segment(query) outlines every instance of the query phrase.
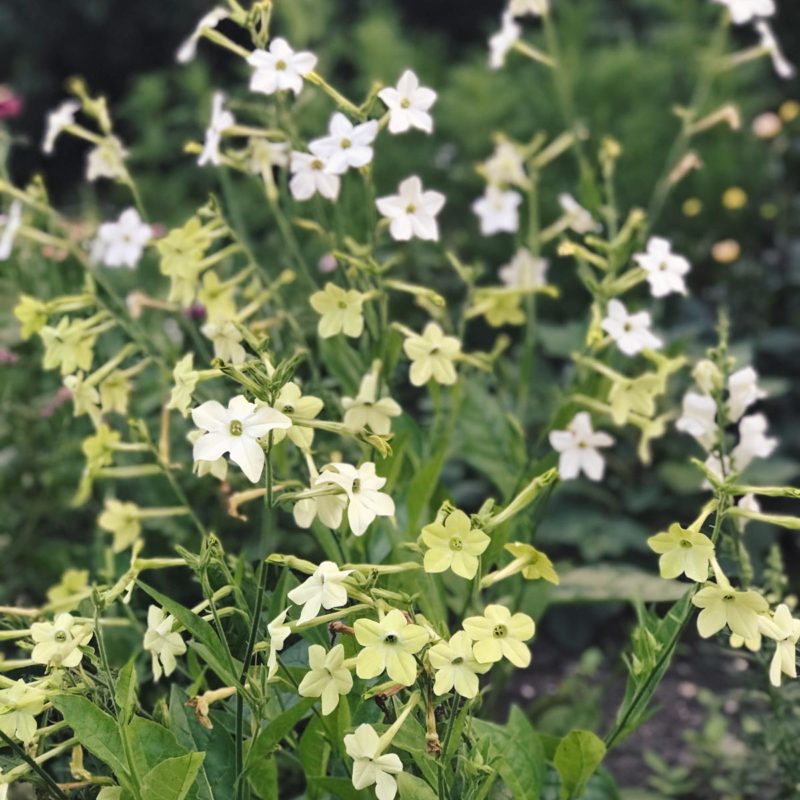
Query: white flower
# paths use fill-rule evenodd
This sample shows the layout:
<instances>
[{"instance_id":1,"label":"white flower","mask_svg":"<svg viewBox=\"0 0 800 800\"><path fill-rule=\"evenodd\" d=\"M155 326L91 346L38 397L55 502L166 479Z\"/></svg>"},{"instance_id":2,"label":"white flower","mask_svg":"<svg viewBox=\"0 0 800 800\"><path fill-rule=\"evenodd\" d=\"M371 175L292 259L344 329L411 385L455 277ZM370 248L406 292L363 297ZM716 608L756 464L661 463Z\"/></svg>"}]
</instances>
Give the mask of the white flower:
<instances>
[{"instance_id":1,"label":"white flower","mask_svg":"<svg viewBox=\"0 0 800 800\"><path fill-rule=\"evenodd\" d=\"M327 172L325 161L315 155L298 151L292 151L290 161L290 170L292 174L289 187L294 199L300 201L306 201L318 193L327 199L334 200L338 197L340 186L340 176Z\"/></svg>"},{"instance_id":2,"label":"white flower","mask_svg":"<svg viewBox=\"0 0 800 800\"><path fill-rule=\"evenodd\" d=\"M761 507L757 499L754 494L750 493L742 496L736 505L741 509L758 513L761 513ZM739 531L743 533L747 525L750 520L745 517L734 517L734 523Z\"/></svg>"},{"instance_id":3,"label":"white flower","mask_svg":"<svg viewBox=\"0 0 800 800\"><path fill-rule=\"evenodd\" d=\"M495 186L489 185L484 195L473 202L472 207L473 212L480 218L480 227L482 235L486 236L501 232L517 232L519 225L519 216L518 207L522 201L522 196L516 191L505 191Z\"/></svg>"},{"instance_id":4,"label":"white flower","mask_svg":"<svg viewBox=\"0 0 800 800\"><path fill-rule=\"evenodd\" d=\"M243 335L231 320L217 322L209 322L202 326L201 331L213 344L215 357L219 358L226 363L237 364L244 363L247 354L241 343Z\"/></svg>"},{"instance_id":5,"label":"white flower","mask_svg":"<svg viewBox=\"0 0 800 800\"><path fill-rule=\"evenodd\" d=\"M330 609L346 606L348 598L346 589L342 582L353 570L339 570L338 566L332 561L323 561L317 568L314 573L299 586L288 592L287 596L289 600L297 605L303 605L299 618L301 623L312 619L318 615L321 608Z\"/></svg>"},{"instance_id":6,"label":"white flower","mask_svg":"<svg viewBox=\"0 0 800 800\"><path fill-rule=\"evenodd\" d=\"M106 178L110 180L122 179L128 174L124 162L128 154L121 141L116 136L108 136L97 145L89 151L87 158L87 180L92 182L100 178Z\"/></svg>"},{"instance_id":7,"label":"white flower","mask_svg":"<svg viewBox=\"0 0 800 800\"><path fill-rule=\"evenodd\" d=\"M776 648L771 663L769 673L770 681L774 687L780 687L782 674L792 678L796 678L796 651L797 643L800 638L800 620L794 619L787 605L781 603L776 609L771 619L764 616L759 617L759 627L762 634L776 641Z\"/></svg>"},{"instance_id":8,"label":"white flower","mask_svg":"<svg viewBox=\"0 0 800 800\"><path fill-rule=\"evenodd\" d=\"M202 35L204 29L211 29L216 28L221 21L231 16L231 12L227 8L221 7L215 7L200 19L191 35L182 44L176 54L176 60L180 63L187 63L194 59L196 53L197 45Z\"/></svg>"},{"instance_id":9,"label":"white flower","mask_svg":"<svg viewBox=\"0 0 800 800\"><path fill-rule=\"evenodd\" d=\"M176 657L182 655L186 652L186 645L179 633L172 630L176 620L172 615L168 615L164 610L154 605L148 607L147 628L144 637L143 648L151 653L152 669L154 680L158 681L163 675L168 677L176 668L177 664Z\"/></svg>"},{"instance_id":10,"label":"white flower","mask_svg":"<svg viewBox=\"0 0 800 800\"><path fill-rule=\"evenodd\" d=\"M53 151L56 139L65 129L75 123L75 116L81 108L81 104L77 101L68 99L47 115L46 128L42 146L43 153L50 155Z\"/></svg>"},{"instance_id":11,"label":"white flower","mask_svg":"<svg viewBox=\"0 0 800 800\"><path fill-rule=\"evenodd\" d=\"M294 519L298 527L305 529L309 528L317 516L321 523L330 529L335 530L339 528L347 502L345 496L341 494L333 494L331 495L320 495L302 499L295 503L293 510ZM307 455L307 462L310 474L312 487L316 485L316 481L319 476L311 456Z\"/></svg>"},{"instance_id":12,"label":"white flower","mask_svg":"<svg viewBox=\"0 0 800 800\"><path fill-rule=\"evenodd\" d=\"M355 790L361 790L374 784L377 800L393 800L397 792L397 783L393 775L402 772L402 762L395 753L379 754L380 738L371 725L365 723L358 726L354 733L343 737L347 755L354 759L352 781Z\"/></svg>"},{"instance_id":13,"label":"white flower","mask_svg":"<svg viewBox=\"0 0 800 800\"><path fill-rule=\"evenodd\" d=\"M274 167L285 168L289 166L291 146L289 142L281 141L273 141L256 137L250 139L251 156L248 167L254 174L261 174L271 171Z\"/></svg>"},{"instance_id":14,"label":"white flower","mask_svg":"<svg viewBox=\"0 0 800 800\"><path fill-rule=\"evenodd\" d=\"M482 165L485 178L490 185L501 186L509 184L525 187L528 183L525 171L523 155L518 147L510 142L502 141L497 144L494 152Z\"/></svg>"},{"instance_id":15,"label":"white flower","mask_svg":"<svg viewBox=\"0 0 800 800\"><path fill-rule=\"evenodd\" d=\"M348 668L344 666L345 652L342 644L337 644L328 653L321 645L311 644L308 651L310 670L303 678L298 688L298 693L304 697L321 697L321 709L323 716L332 713L338 705L340 696L348 694L353 685L353 678Z\"/></svg>"},{"instance_id":16,"label":"white flower","mask_svg":"<svg viewBox=\"0 0 800 800\"><path fill-rule=\"evenodd\" d=\"M728 455L723 459L714 454L708 456L704 463L705 467L717 481L722 482L731 472L731 459ZM710 483L704 480L703 488L710 488Z\"/></svg>"},{"instance_id":17,"label":"white flower","mask_svg":"<svg viewBox=\"0 0 800 800\"><path fill-rule=\"evenodd\" d=\"M7 260L10 256L12 252L15 238L22 223L22 213L23 209L21 201L14 201L11 205L7 216L2 220L3 224L2 234L0 234L0 261Z\"/></svg>"},{"instance_id":18,"label":"white flower","mask_svg":"<svg viewBox=\"0 0 800 800\"><path fill-rule=\"evenodd\" d=\"M663 297L671 293L687 294L684 276L690 271L690 264L686 258L672 253L670 241L660 237L651 237L647 243L647 252L634 254L633 258L641 268L647 272L647 279L650 285L651 293L654 297Z\"/></svg>"},{"instance_id":19,"label":"white flower","mask_svg":"<svg viewBox=\"0 0 800 800\"><path fill-rule=\"evenodd\" d=\"M219 149L222 132L235 125L235 119L231 112L224 108L225 96L223 92L218 91L213 94L211 120L205 134L204 148L198 159L198 165L202 166L208 163L215 165L220 165L220 154Z\"/></svg>"},{"instance_id":20,"label":"white flower","mask_svg":"<svg viewBox=\"0 0 800 800\"><path fill-rule=\"evenodd\" d=\"M601 326L612 338L623 353L632 356L646 349L656 350L662 346L662 341L650 331L651 319L649 312L643 311L633 314L629 314L623 303L616 299L609 300L607 316L601 321Z\"/></svg>"},{"instance_id":21,"label":"white flower","mask_svg":"<svg viewBox=\"0 0 800 800\"><path fill-rule=\"evenodd\" d=\"M116 222L107 222L100 225L91 250L91 260L113 268L125 266L132 269L137 266L146 245L152 237L151 227L142 221L137 210L132 207L122 212Z\"/></svg>"},{"instance_id":22,"label":"white flower","mask_svg":"<svg viewBox=\"0 0 800 800\"><path fill-rule=\"evenodd\" d=\"M522 32L521 27L515 22L512 14L509 9L501 16L501 30L491 36L489 40L489 47L490 51L489 60L490 69L496 70L503 67L508 53L519 38Z\"/></svg>"},{"instance_id":23,"label":"white flower","mask_svg":"<svg viewBox=\"0 0 800 800\"><path fill-rule=\"evenodd\" d=\"M371 120L354 126L343 113L337 111L332 115L329 125L329 135L312 141L309 145L310 152L325 161L325 170L332 174L341 175L350 168L362 168L373 160L372 144L378 132L378 120Z\"/></svg>"},{"instance_id":24,"label":"white flower","mask_svg":"<svg viewBox=\"0 0 800 800\"><path fill-rule=\"evenodd\" d=\"M265 455L259 440L268 434L270 430L290 428L292 423L288 417L271 407L258 407L239 394L229 401L227 409L214 399L206 402L192 410L192 418L196 426L206 432L193 445L193 457L195 461L214 461L227 452L231 460L240 467L250 481L254 483L259 481L265 461Z\"/></svg>"},{"instance_id":25,"label":"white flower","mask_svg":"<svg viewBox=\"0 0 800 800\"><path fill-rule=\"evenodd\" d=\"M730 375L728 379L728 389L729 393L728 408L729 417L733 422L738 421L744 412L750 405L767 396L765 392L757 386L758 376L756 372L752 367L748 366L737 371Z\"/></svg>"},{"instance_id":26,"label":"white flower","mask_svg":"<svg viewBox=\"0 0 800 800\"><path fill-rule=\"evenodd\" d=\"M250 81L250 90L270 95L277 91L288 90L293 91L295 95L299 95L303 87L303 77L314 69L318 58L311 52L294 52L284 38L276 38L271 41L268 51L257 49L247 57L247 62L255 69Z\"/></svg>"},{"instance_id":27,"label":"white flower","mask_svg":"<svg viewBox=\"0 0 800 800\"><path fill-rule=\"evenodd\" d=\"M551 431L549 435L550 444L559 454L559 475L564 480L576 479L581 471L591 480L600 481L604 475L605 461L598 449L614 445L614 438L603 432L595 432L592 427L591 418L588 412L578 412L564 431Z\"/></svg>"},{"instance_id":28,"label":"white flower","mask_svg":"<svg viewBox=\"0 0 800 800\"><path fill-rule=\"evenodd\" d=\"M774 0L714 0L714 2L720 3L728 8L731 15L732 22L738 25L747 23L758 18L769 17L774 15L776 9Z\"/></svg>"},{"instance_id":29,"label":"white flower","mask_svg":"<svg viewBox=\"0 0 800 800\"><path fill-rule=\"evenodd\" d=\"M537 288L546 284L546 275L549 265L547 260L533 255L527 248L520 248L509 263L501 267L498 274L502 282L509 287L523 289Z\"/></svg>"},{"instance_id":30,"label":"white flower","mask_svg":"<svg viewBox=\"0 0 800 800\"><path fill-rule=\"evenodd\" d=\"M762 47L766 49L769 54L773 64L776 74L780 77L787 80L793 78L796 73L794 65L786 59L776 38L771 28L767 22L758 20L755 24L755 28L760 37Z\"/></svg>"},{"instance_id":31,"label":"white flower","mask_svg":"<svg viewBox=\"0 0 800 800\"><path fill-rule=\"evenodd\" d=\"M427 113L437 99L436 91L421 86L415 72L406 69L401 76L395 88L387 87L378 92L378 97L382 100L389 110L390 117L388 127L389 132L393 134L403 133L413 127L429 133L433 131L433 121L431 115Z\"/></svg>"},{"instance_id":32,"label":"white flower","mask_svg":"<svg viewBox=\"0 0 800 800\"><path fill-rule=\"evenodd\" d=\"M268 671L268 678L272 678L278 672L278 666L277 655L283 648L287 639L291 634L291 628L284 623L288 612L288 608L279 614L268 624L267 628L269 637L270 648L267 661Z\"/></svg>"},{"instance_id":33,"label":"white flower","mask_svg":"<svg viewBox=\"0 0 800 800\"><path fill-rule=\"evenodd\" d=\"M436 216L445 203L445 196L437 191L430 190L424 191L419 177L411 176L399 184L398 194L377 199L376 205L380 213L390 220L390 234L395 240L406 241L416 236L420 239L438 241L439 234Z\"/></svg>"},{"instance_id":34,"label":"white flower","mask_svg":"<svg viewBox=\"0 0 800 800\"><path fill-rule=\"evenodd\" d=\"M558 202L561 207L568 225L573 231L579 234L585 234L591 232L597 232L601 230L601 226L595 222L590 212L579 204L570 194L562 193L558 197Z\"/></svg>"},{"instance_id":35,"label":"white flower","mask_svg":"<svg viewBox=\"0 0 800 800\"><path fill-rule=\"evenodd\" d=\"M352 465L344 463L337 463L324 470L315 481L315 485L335 484L343 489L347 497L348 503L347 511L350 528L354 535L359 536L363 535L367 528L377 516L392 516L395 512L394 500L387 494L380 491L387 479L376 475L374 462L366 462L357 468Z\"/></svg>"},{"instance_id":36,"label":"white flower","mask_svg":"<svg viewBox=\"0 0 800 800\"><path fill-rule=\"evenodd\" d=\"M509 6L509 12L515 17L523 16L528 14L536 16L543 16L547 14L549 10L549 0L511 0Z\"/></svg>"},{"instance_id":37,"label":"white flower","mask_svg":"<svg viewBox=\"0 0 800 800\"><path fill-rule=\"evenodd\" d=\"M68 613L62 613L55 617L53 622L44 622L34 623L31 627L31 636L35 644L30 656L34 662L51 666L71 668L77 667L82 659L83 653L79 648L88 643L92 636L92 625L78 622Z\"/></svg>"},{"instance_id":38,"label":"white flower","mask_svg":"<svg viewBox=\"0 0 800 800\"><path fill-rule=\"evenodd\" d=\"M689 391L683 398L683 409L681 417L676 421L676 429L694 437L705 449L709 450L715 441L717 430L716 414L718 406L712 397Z\"/></svg>"},{"instance_id":39,"label":"white flower","mask_svg":"<svg viewBox=\"0 0 800 800\"><path fill-rule=\"evenodd\" d=\"M342 405L345 411L344 423L348 428L357 431L367 428L379 435L388 435L391 430L391 418L401 415L402 410L398 403L389 397L377 398L378 376L375 372L371 372L362 378L358 394L355 399L348 397L342 397Z\"/></svg>"},{"instance_id":40,"label":"white flower","mask_svg":"<svg viewBox=\"0 0 800 800\"><path fill-rule=\"evenodd\" d=\"M756 414L743 417L739 424L740 441L734 448L731 454L736 470L743 470L751 463L754 458L766 458L770 456L777 446L779 440L765 436L768 425L766 417L762 414Z\"/></svg>"}]
</instances>

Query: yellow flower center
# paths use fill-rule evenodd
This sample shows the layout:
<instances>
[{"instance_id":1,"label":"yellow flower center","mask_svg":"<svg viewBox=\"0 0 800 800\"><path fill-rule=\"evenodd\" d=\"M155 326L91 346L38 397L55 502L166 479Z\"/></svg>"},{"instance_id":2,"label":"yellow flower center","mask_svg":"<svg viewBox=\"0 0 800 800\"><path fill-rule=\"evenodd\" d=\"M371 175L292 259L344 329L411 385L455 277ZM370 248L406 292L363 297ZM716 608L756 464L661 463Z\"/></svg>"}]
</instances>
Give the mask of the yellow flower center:
<instances>
[{"instance_id":1,"label":"yellow flower center","mask_svg":"<svg viewBox=\"0 0 800 800\"><path fill-rule=\"evenodd\" d=\"M275 69L279 71L281 71L286 70L288 65L287 64L284 60L278 60L275 65Z\"/></svg>"},{"instance_id":2,"label":"yellow flower center","mask_svg":"<svg viewBox=\"0 0 800 800\"><path fill-rule=\"evenodd\" d=\"M463 548L463 542L461 538L457 537L451 537L449 542L449 546L451 550L456 551L461 551Z\"/></svg>"},{"instance_id":3,"label":"yellow flower center","mask_svg":"<svg viewBox=\"0 0 800 800\"><path fill-rule=\"evenodd\" d=\"M340 300L337 305L339 306L337 307L343 310L347 308L347 304L344 301Z\"/></svg>"},{"instance_id":4,"label":"yellow flower center","mask_svg":"<svg viewBox=\"0 0 800 800\"><path fill-rule=\"evenodd\" d=\"M408 109L411 105L411 100L407 98L403 98L400 103L401 108Z\"/></svg>"},{"instance_id":5,"label":"yellow flower center","mask_svg":"<svg viewBox=\"0 0 800 800\"><path fill-rule=\"evenodd\" d=\"M506 625L498 624L494 626L492 633L493 637L498 639L503 638L507 635L507 630Z\"/></svg>"},{"instance_id":6,"label":"yellow flower center","mask_svg":"<svg viewBox=\"0 0 800 800\"><path fill-rule=\"evenodd\" d=\"M341 148L343 149L347 149L351 147L352 146L352 142L348 139L347 138L343 138L340 143Z\"/></svg>"},{"instance_id":7,"label":"yellow flower center","mask_svg":"<svg viewBox=\"0 0 800 800\"><path fill-rule=\"evenodd\" d=\"M692 547L692 543L687 539L681 539L680 542L680 546L687 549Z\"/></svg>"},{"instance_id":8,"label":"yellow flower center","mask_svg":"<svg viewBox=\"0 0 800 800\"><path fill-rule=\"evenodd\" d=\"M360 491L360 479L356 478L353 482L352 487L352 493L357 495Z\"/></svg>"},{"instance_id":9,"label":"yellow flower center","mask_svg":"<svg viewBox=\"0 0 800 800\"><path fill-rule=\"evenodd\" d=\"M237 420L231 420L229 427L229 431L231 435L236 436L241 436L243 432L243 427L241 421Z\"/></svg>"},{"instance_id":10,"label":"yellow flower center","mask_svg":"<svg viewBox=\"0 0 800 800\"><path fill-rule=\"evenodd\" d=\"M58 643L64 643L68 641L68 635L66 631L62 630L57 630L54 635L54 640Z\"/></svg>"},{"instance_id":11,"label":"yellow flower center","mask_svg":"<svg viewBox=\"0 0 800 800\"><path fill-rule=\"evenodd\" d=\"M731 593L732 594L727 594L723 596L723 600L728 602L736 600L735 599L735 595Z\"/></svg>"},{"instance_id":12,"label":"yellow flower center","mask_svg":"<svg viewBox=\"0 0 800 800\"><path fill-rule=\"evenodd\" d=\"M416 206L412 203L410 203L406 206L405 210L407 214L414 214L416 210Z\"/></svg>"},{"instance_id":13,"label":"yellow flower center","mask_svg":"<svg viewBox=\"0 0 800 800\"><path fill-rule=\"evenodd\" d=\"M314 159L311 163L311 168L314 170L319 170L317 171L324 169L324 163L319 159Z\"/></svg>"}]
</instances>

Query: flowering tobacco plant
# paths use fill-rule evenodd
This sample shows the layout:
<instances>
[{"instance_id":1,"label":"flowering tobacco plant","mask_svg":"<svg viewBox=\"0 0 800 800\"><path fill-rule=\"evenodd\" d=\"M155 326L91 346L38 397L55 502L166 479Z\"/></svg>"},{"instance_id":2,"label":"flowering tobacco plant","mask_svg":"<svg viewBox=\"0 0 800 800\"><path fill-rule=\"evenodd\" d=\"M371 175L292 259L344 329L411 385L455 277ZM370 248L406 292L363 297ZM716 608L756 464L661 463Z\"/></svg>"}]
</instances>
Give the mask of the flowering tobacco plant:
<instances>
[{"instance_id":1,"label":"flowering tobacco plant","mask_svg":"<svg viewBox=\"0 0 800 800\"><path fill-rule=\"evenodd\" d=\"M520 56L552 76L565 113L563 133L518 140L501 133L477 170L486 185L462 225L508 241L505 262L479 265L446 220L447 188L410 173L397 185L380 185L373 172L388 136L436 136L437 91L409 67L389 86L374 85L362 103L347 98L324 77L317 54L295 48L272 17L272 0L245 5L233 0L204 15L177 55L189 63L211 43L240 64L240 82L214 93L204 140L186 145L199 167L257 185L262 195L258 230L249 230L225 200L213 195L175 228L154 226L105 100L74 79L70 98L48 115L42 149L51 155L64 135L87 141L87 181L113 181L129 199L84 236L50 202L41 180L21 188L0 180L8 206L0 236L0 259L32 251L54 252L83 272L70 294L20 297L15 311L24 338L39 337L45 369L60 372L77 417L89 427L75 504L97 500L104 569L68 573L40 608L5 607L1 637L19 650L0 664L1 799L15 781L35 781L42 796L62 798L75 791L104 800L220 800L281 797L536 798L555 780L563 798L580 797L610 749L646 719L650 699L696 609L699 634L767 654L772 685L795 675L795 648L800 632L789 598L766 596L750 562L743 532L748 519L798 529L800 520L761 511L760 498L799 496L794 488L743 483L741 472L776 449L765 415L751 408L765 396L752 367L734 363L723 318L717 344L696 364L676 352L655 301L691 291L691 265L658 229L659 211L693 164L695 139L731 116L702 104L681 110L681 133L647 211L617 207L614 187L623 146L605 137L595 157L562 73L557 10L545 0L512 0L488 46L490 70ZM537 633L546 604L524 606L531 585L552 603L568 596L571 570L534 546L537 528L558 485L580 479L599 484L626 456L631 438L643 469L651 463L653 442L675 430L694 438L705 458L693 460L712 497L699 512L685 509L649 541L675 604L663 617L643 610L633 639L628 686L615 721L604 737L581 728L545 741L516 707L502 726L480 718L488 698L502 698L511 670L536 669ZM537 362L537 306L559 297L554 258L584 285L587 324L545 421L530 399ZM701 99L718 72L765 55L781 74L791 70L768 26L773 3L726 0L699 79ZM456 463L468 463L493 484L496 496L466 502L443 476ZM549 164L573 157L582 176L580 191L555 186L556 217L544 220ZM412 281L409 265L422 252L450 273L440 289ZM728 23L754 24L762 44L741 53L725 54ZM247 532L240 555L212 527L224 514ZM307 98L326 107L327 126L311 131L303 113ZM690 370L694 384L676 410L673 385ZM280 244L263 256L256 242L267 228ZM145 293L142 277L158 271L162 292ZM160 403L145 402L144 384L157 386ZM464 433L469 417L478 418L477 437ZM159 532L182 531L170 548ZM479 456L485 439L496 439L487 459ZM359 213L338 213L355 196ZM163 493L171 505L151 505Z\"/></svg>"}]
</instances>

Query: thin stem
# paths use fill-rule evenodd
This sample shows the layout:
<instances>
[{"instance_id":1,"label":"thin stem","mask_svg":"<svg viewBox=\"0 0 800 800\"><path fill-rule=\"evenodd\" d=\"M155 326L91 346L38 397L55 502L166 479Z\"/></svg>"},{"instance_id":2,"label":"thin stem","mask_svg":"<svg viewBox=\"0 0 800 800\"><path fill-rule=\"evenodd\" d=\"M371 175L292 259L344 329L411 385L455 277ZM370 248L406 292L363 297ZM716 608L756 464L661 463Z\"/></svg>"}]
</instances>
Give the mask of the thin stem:
<instances>
[{"instance_id":1,"label":"thin stem","mask_svg":"<svg viewBox=\"0 0 800 800\"><path fill-rule=\"evenodd\" d=\"M68 800L67 796L60 788L52 777L20 746L4 732L0 729L0 739L16 753L43 781L47 790L51 795L59 800Z\"/></svg>"}]
</instances>

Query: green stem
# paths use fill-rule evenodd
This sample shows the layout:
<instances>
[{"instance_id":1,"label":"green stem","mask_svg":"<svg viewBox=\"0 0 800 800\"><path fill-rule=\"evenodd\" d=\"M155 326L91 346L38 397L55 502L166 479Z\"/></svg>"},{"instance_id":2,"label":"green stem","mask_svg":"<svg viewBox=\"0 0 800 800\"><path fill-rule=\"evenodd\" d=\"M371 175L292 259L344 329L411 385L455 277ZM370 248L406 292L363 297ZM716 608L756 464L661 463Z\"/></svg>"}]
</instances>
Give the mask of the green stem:
<instances>
[{"instance_id":1,"label":"green stem","mask_svg":"<svg viewBox=\"0 0 800 800\"><path fill-rule=\"evenodd\" d=\"M10 738L7 734L0 730L0 739L16 753L42 780L50 795L58 800L68 800L67 796L59 787L53 778L20 746Z\"/></svg>"}]
</instances>

